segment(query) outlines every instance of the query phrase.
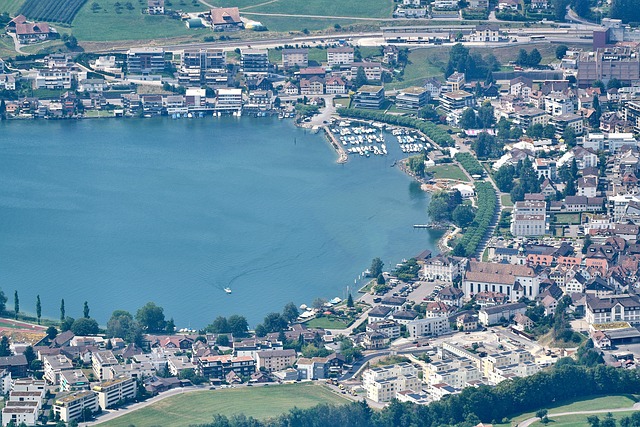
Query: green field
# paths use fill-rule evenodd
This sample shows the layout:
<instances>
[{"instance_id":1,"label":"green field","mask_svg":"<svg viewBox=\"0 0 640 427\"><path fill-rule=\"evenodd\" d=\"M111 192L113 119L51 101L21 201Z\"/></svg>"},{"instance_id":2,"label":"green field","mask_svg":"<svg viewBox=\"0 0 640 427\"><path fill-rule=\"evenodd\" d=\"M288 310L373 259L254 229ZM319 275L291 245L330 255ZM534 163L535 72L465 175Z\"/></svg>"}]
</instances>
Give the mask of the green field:
<instances>
[{"instance_id":1,"label":"green field","mask_svg":"<svg viewBox=\"0 0 640 427\"><path fill-rule=\"evenodd\" d=\"M10 16L16 16L18 11L24 2L26 0L4 0L0 1L0 13L5 12L9 13Z\"/></svg>"},{"instance_id":2,"label":"green field","mask_svg":"<svg viewBox=\"0 0 640 427\"><path fill-rule=\"evenodd\" d=\"M563 213L559 214L555 214L554 217L555 218L553 222L560 224L580 224L580 213Z\"/></svg>"},{"instance_id":3,"label":"green field","mask_svg":"<svg viewBox=\"0 0 640 427\"><path fill-rule=\"evenodd\" d=\"M501 195L501 200L503 207L507 207L509 208L514 206L514 205L511 199L511 196L507 194L503 194L505 195Z\"/></svg>"},{"instance_id":4,"label":"green field","mask_svg":"<svg viewBox=\"0 0 640 427\"><path fill-rule=\"evenodd\" d=\"M386 90L400 89L412 86L422 86L427 78L434 77L438 77L443 78L443 71L447 61L449 48L435 47L431 48L422 48L410 51L408 62L401 80L396 80L385 85Z\"/></svg>"},{"instance_id":5,"label":"green field","mask_svg":"<svg viewBox=\"0 0 640 427\"><path fill-rule=\"evenodd\" d=\"M556 417L548 417L551 422L547 426L551 425L555 427L581 427L588 426L587 417L590 415L566 415L568 416ZM635 411L622 411L620 412L612 412L613 418L619 421L623 417L632 415ZM533 427L542 427L545 425L539 421L530 425ZM596 413L595 415L599 417L601 421L606 417L606 413Z\"/></svg>"},{"instance_id":6,"label":"green field","mask_svg":"<svg viewBox=\"0 0 640 427\"><path fill-rule=\"evenodd\" d=\"M458 180L462 181L469 182L467 175L455 164L445 164L439 165L427 169L426 172L432 174L434 179L445 179Z\"/></svg>"},{"instance_id":7,"label":"green field","mask_svg":"<svg viewBox=\"0 0 640 427\"><path fill-rule=\"evenodd\" d=\"M287 17L260 15L241 15L242 16L260 22L267 27L269 31L282 32L294 32L300 35L302 30L306 29L310 31L316 31L329 29L333 29L336 24L340 25L343 29L349 29L351 24L355 22L351 20L345 20L325 18ZM357 21L359 26L370 25L377 25L376 29L379 28L380 21ZM367 28L359 28L359 31L367 31Z\"/></svg>"},{"instance_id":8,"label":"green field","mask_svg":"<svg viewBox=\"0 0 640 427\"><path fill-rule=\"evenodd\" d=\"M333 318L325 317L318 318L314 318L304 324L309 328L314 328L335 329L344 329L348 327L348 324L344 321Z\"/></svg>"},{"instance_id":9,"label":"green field","mask_svg":"<svg viewBox=\"0 0 640 427\"><path fill-rule=\"evenodd\" d=\"M211 34L211 30L203 29L188 29L182 21L173 19L163 16L151 16L140 12L146 5L146 0L143 4L140 0L133 1L134 10L121 9L120 14L116 12L115 4L119 0L95 0L100 7L95 13L92 9L93 1L88 1L78 13L72 24L72 33L81 41L108 41L144 39L148 40L182 36L191 36L198 37Z\"/></svg>"},{"instance_id":10,"label":"green field","mask_svg":"<svg viewBox=\"0 0 640 427\"><path fill-rule=\"evenodd\" d=\"M366 7L363 7L363 2L356 0L337 1L333 0L316 0L312 1L302 0L278 0L274 1L262 0L210 0L209 3L215 6L229 7L236 6L240 8L241 12L262 13L277 13L282 14L305 15L356 17L387 18L391 18L393 10L393 0L366 0ZM261 20L256 15L256 20ZM250 15L246 16L253 19Z\"/></svg>"},{"instance_id":11,"label":"green field","mask_svg":"<svg viewBox=\"0 0 640 427\"><path fill-rule=\"evenodd\" d=\"M620 408L630 408L637 400L636 396L630 395L615 395L613 396L603 396L565 402L559 404L551 405L543 409L548 409L550 414L556 413L573 412L593 410L613 409ZM514 426L520 422L535 416L535 411L522 414L511 418L510 422L501 424L494 424L494 427L505 427ZM550 419L554 419L552 415L548 415ZM588 424L585 423L581 424L576 424L583 426ZM553 427L559 424L553 423Z\"/></svg>"},{"instance_id":12,"label":"green field","mask_svg":"<svg viewBox=\"0 0 640 427\"><path fill-rule=\"evenodd\" d=\"M196 424L210 422L213 414L220 414L228 416L241 413L247 416L262 419L276 416L286 412L294 407L305 408L311 407L321 403L340 404L348 402L343 398L333 393L323 386L310 383L288 385L278 385L210 391L199 391L173 396L131 413L98 425L106 427L126 427L132 425L139 427L185 427Z\"/></svg>"}]
</instances>

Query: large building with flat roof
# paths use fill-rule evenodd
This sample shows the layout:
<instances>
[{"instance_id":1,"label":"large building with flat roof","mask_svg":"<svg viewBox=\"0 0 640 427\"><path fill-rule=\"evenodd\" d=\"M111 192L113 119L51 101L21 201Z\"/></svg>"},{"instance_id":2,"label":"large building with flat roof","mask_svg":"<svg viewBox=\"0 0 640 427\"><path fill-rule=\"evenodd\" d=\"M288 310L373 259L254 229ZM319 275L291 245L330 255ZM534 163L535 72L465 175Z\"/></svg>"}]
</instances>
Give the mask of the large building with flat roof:
<instances>
[{"instance_id":1,"label":"large building with flat roof","mask_svg":"<svg viewBox=\"0 0 640 427\"><path fill-rule=\"evenodd\" d=\"M640 56L637 48L633 48L628 46L614 46L612 47L599 48L594 52L582 52L579 56L577 63L578 72L577 77L578 85L584 87L588 87L595 81L599 80L605 83L614 78L618 80L622 83L628 85L640 82Z\"/></svg>"}]
</instances>

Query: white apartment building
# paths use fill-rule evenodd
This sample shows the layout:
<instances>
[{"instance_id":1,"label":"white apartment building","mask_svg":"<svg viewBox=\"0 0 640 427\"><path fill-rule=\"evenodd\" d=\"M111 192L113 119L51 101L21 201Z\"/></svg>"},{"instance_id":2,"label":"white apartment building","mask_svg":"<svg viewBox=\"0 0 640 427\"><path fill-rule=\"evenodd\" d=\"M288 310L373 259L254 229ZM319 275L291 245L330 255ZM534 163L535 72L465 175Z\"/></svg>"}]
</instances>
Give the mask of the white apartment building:
<instances>
[{"instance_id":1,"label":"white apartment building","mask_svg":"<svg viewBox=\"0 0 640 427\"><path fill-rule=\"evenodd\" d=\"M441 255L425 260L423 268L423 274L426 279L431 280L439 280L451 282L461 275L466 265L466 259L458 257L448 256L440 254Z\"/></svg>"},{"instance_id":2,"label":"white apartment building","mask_svg":"<svg viewBox=\"0 0 640 427\"><path fill-rule=\"evenodd\" d=\"M92 354L92 366L93 372L96 378L100 380L107 379L109 367L116 365L119 363L116 357L109 349L105 351L99 351Z\"/></svg>"},{"instance_id":3,"label":"white apartment building","mask_svg":"<svg viewBox=\"0 0 640 427\"><path fill-rule=\"evenodd\" d=\"M465 357L452 356L428 363L424 373L425 382L431 387L437 384L447 384L457 389L462 389L472 382L482 380L482 374L473 361Z\"/></svg>"},{"instance_id":4,"label":"white apartment building","mask_svg":"<svg viewBox=\"0 0 640 427\"><path fill-rule=\"evenodd\" d=\"M19 406L7 405L2 410L2 426L13 425L17 426L23 423L29 426L36 425L38 418L38 409L34 406Z\"/></svg>"},{"instance_id":5,"label":"white apartment building","mask_svg":"<svg viewBox=\"0 0 640 427\"><path fill-rule=\"evenodd\" d=\"M336 65L346 65L350 64L354 62L354 47L337 47L333 48L327 48L327 63L330 68Z\"/></svg>"},{"instance_id":6,"label":"white apartment building","mask_svg":"<svg viewBox=\"0 0 640 427\"><path fill-rule=\"evenodd\" d=\"M510 231L515 237L531 236L540 236L545 234L547 229L546 214L546 201L541 201L524 200L526 201L516 201L511 221Z\"/></svg>"},{"instance_id":7,"label":"white apartment building","mask_svg":"<svg viewBox=\"0 0 640 427\"><path fill-rule=\"evenodd\" d=\"M83 417L85 409L90 409L92 413L97 412L99 408L98 395L92 391L86 390L72 393L56 398L53 405L53 410L55 415L59 416L62 421L67 422L74 420L83 420Z\"/></svg>"},{"instance_id":8,"label":"white apartment building","mask_svg":"<svg viewBox=\"0 0 640 427\"><path fill-rule=\"evenodd\" d=\"M136 381L132 378L124 377L106 381L103 381L100 385L93 388L97 395L100 408L104 410L112 407L119 403L119 402L134 398L136 394Z\"/></svg>"},{"instance_id":9,"label":"white apartment building","mask_svg":"<svg viewBox=\"0 0 640 427\"><path fill-rule=\"evenodd\" d=\"M411 338L415 339L420 337L429 336L438 336L449 332L450 330L448 318L445 315L440 317L435 317L415 320L408 323L406 326Z\"/></svg>"},{"instance_id":10,"label":"white apartment building","mask_svg":"<svg viewBox=\"0 0 640 427\"><path fill-rule=\"evenodd\" d=\"M588 295L586 301L586 314L585 319L590 325L595 324L624 321L629 323L634 326L640 325L640 298L636 295L626 295L611 295L604 297L596 297Z\"/></svg>"},{"instance_id":11,"label":"white apartment building","mask_svg":"<svg viewBox=\"0 0 640 427\"><path fill-rule=\"evenodd\" d=\"M242 111L242 89L229 88L231 89L218 89L216 99L215 110L220 112L225 111Z\"/></svg>"},{"instance_id":12,"label":"white apartment building","mask_svg":"<svg viewBox=\"0 0 640 427\"><path fill-rule=\"evenodd\" d=\"M560 92L552 92L545 96L545 111L550 115L555 116L559 116L575 112L574 111L574 104L572 99L564 94Z\"/></svg>"},{"instance_id":13,"label":"white apartment building","mask_svg":"<svg viewBox=\"0 0 640 427\"><path fill-rule=\"evenodd\" d=\"M421 388L421 382L418 376L418 370L411 363L401 363L399 364L366 370L363 374L363 386L367 393L367 398L377 402L388 402L395 398L397 393L403 391L408 390L419 391Z\"/></svg>"},{"instance_id":14,"label":"white apartment building","mask_svg":"<svg viewBox=\"0 0 640 427\"><path fill-rule=\"evenodd\" d=\"M52 385L56 385L60 384L60 379L62 371L68 371L73 369L73 363L64 355L61 354L57 355L47 355L43 356L44 377L47 382Z\"/></svg>"},{"instance_id":15,"label":"white apartment building","mask_svg":"<svg viewBox=\"0 0 640 427\"><path fill-rule=\"evenodd\" d=\"M294 365L296 358L296 353L294 349L285 349L283 350L274 350L260 351L256 353L256 363L258 369L263 369L269 372L279 371Z\"/></svg>"},{"instance_id":16,"label":"white apartment building","mask_svg":"<svg viewBox=\"0 0 640 427\"><path fill-rule=\"evenodd\" d=\"M297 66L301 68L308 66L308 49L295 49L286 49L282 50L282 65L285 69Z\"/></svg>"}]
</instances>

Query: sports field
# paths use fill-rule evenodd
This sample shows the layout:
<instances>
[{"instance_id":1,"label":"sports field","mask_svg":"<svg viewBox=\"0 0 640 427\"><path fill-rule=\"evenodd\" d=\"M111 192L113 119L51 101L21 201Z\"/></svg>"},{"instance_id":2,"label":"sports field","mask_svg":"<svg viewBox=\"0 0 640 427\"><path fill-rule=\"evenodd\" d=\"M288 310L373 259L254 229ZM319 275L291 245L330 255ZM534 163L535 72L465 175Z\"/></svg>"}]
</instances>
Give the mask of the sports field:
<instances>
[{"instance_id":1,"label":"sports field","mask_svg":"<svg viewBox=\"0 0 640 427\"><path fill-rule=\"evenodd\" d=\"M295 407L300 408L308 408L322 403L335 404L343 404L348 401L321 385L310 383L301 384L242 387L234 389L192 392L170 397L146 407L108 422L98 424L105 427L127 427L131 425L138 427L182 427L209 422L214 414L220 414L228 416L241 413L247 416L262 419L276 416L282 414Z\"/></svg>"},{"instance_id":2,"label":"sports field","mask_svg":"<svg viewBox=\"0 0 640 427\"><path fill-rule=\"evenodd\" d=\"M444 164L435 166L426 170L427 173L432 174L434 179L443 179L458 180L462 181L469 182L469 178L467 176L457 165L453 164Z\"/></svg>"}]
</instances>

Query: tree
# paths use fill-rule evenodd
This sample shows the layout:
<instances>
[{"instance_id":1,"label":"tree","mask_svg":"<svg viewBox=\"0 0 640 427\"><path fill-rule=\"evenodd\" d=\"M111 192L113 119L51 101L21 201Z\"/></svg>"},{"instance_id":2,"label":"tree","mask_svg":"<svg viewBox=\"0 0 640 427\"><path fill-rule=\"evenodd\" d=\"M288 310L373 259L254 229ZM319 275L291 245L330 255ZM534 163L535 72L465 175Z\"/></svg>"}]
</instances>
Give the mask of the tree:
<instances>
[{"instance_id":1,"label":"tree","mask_svg":"<svg viewBox=\"0 0 640 427\"><path fill-rule=\"evenodd\" d=\"M269 313L265 318L262 324L267 332L267 333L274 332L279 332L287 328L288 322L284 319L280 313L273 313Z\"/></svg>"},{"instance_id":2,"label":"tree","mask_svg":"<svg viewBox=\"0 0 640 427\"><path fill-rule=\"evenodd\" d=\"M560 60L565 56L567 51L568 51L568 47L566 45L562 44L557 46L555 51L555 55L558 60Z\"/></svg>"},{"instance_id":3,"label":"tree","mask_svg":"<svg viewBox=\"0 0 640 427\"><path fill-rule=\"evenodd\" d=\"M589 121L590 125L595 128L599 127L600 123L600 120L602 113L599 100L597 93L593 98L592 107L594 109L594 113L590 116Z\"/></svg>"},{"instance_id":4,"label":"tree","mask_svg":"<svg viewBox=\"0 0 640 427\"><path fill-rule=\"evenodd\" d=\"M53 326L51 326L47 328L46 333L48 339L50 340L54 340L56 337L58 333L58 330Z\"/></svg>"},{"instance_id":5,"label":"tree","mask_svg":"<svg viewBox=\"0 0 640 427\"><path fill-rule=\"evenodd\" d=\"M386 283L386 281L383 274L382 273L378 275L376 279L376 283L379 285L385 285Z\"/></svg>"},{"instance_id":6,"label":"tree","mask_svg":"<svg viewBox=\"0 0 640 427\"><path fill-rule=\"evenodd\" d=\"M299 311L296 305L292 302L286 304L283 310L282 316L290 323L294 322L298 318L299 314Z\"/></svg>"},{"instance_id":7,"label":"tree","mask_svg":"<svg viewBox=\"0 0 640 427\"><path fill-rule=\"evenodd\" d=\"M6 104L4 99L1 99L0 102L0 120L5 120L6 118Z\"/></svg>"},{"instance_id":8,"label":"tree","mask_svg":"<svg viewBox=\"0 0 640 427\"><path fill-rule=\"evenodd\" d=\"M607 89L611 89L616 88L614 89L619 89L622 87L622 83L616 78L614 77L609 80L607 84Z\"/></svg>"},{"instance_id":9,"label":"tree","mask_svg":"<svg viewBox=\"0 0 640 427\"><path fill-rule=\"evenodd\" d=\"M216 344L220 346L228 347L230 344L229 336L225 334L220 334L216 339Z\"/></svg>"},{"instance_id":10,"label":"tree","mask_svg":"<svg viewBox=\"0 0 640 427\"><path fill-rule=\"evenodd\" d=\"M591 427L599 427L600 425L600 421L599 417L595 416L596 415L592 415L587 417L587 424L588 422Z\"/></svg>"},{"instance_id":11,"label":"tree","mask_svg":"<svg viewBox=\"0 0 640 427\"><path fill-rule=\"evenodd\" d=\"M464 205L464 204L456 207L452 214L452 219L455 224L462 228L465 228L473 222L475 215L473 208L469 205Z\"/></svg>"},{"instance_id":12,"label":"tree","mask_svg":"<svg viewBox=\"0 0 640 427\"><path fill-rule=\"evenodd\" d=\"M134 319L132 314L127 311L121 310L115 310L112 314L107 324L107 336L111 338L121 338L128 343L135 343L139 345L142 343L142 329L138 323Z\"/></svg>"},{"instance_id":13,"label":"tree","mask_svg":"<svg viewBox=\"0 0 640 427\"><path fill-rule=\"evenodd\" d=\"M548 414L548 410L546 409L539 409L535 414L536 417L541 419L547 415Z\"/></svg>"},{"instance_id":14,"label":"tree","mask_svg":"<svg viewBox=\"0 0 640 427\"><path fill-rule=\"evenodd\" d=\"M640 22L640 8L637 7L637 2L634 0L613 0L611 6L610 17L617 19L621 19L624 23L635 22Z\"/></svg>"},{"instance_id":15,"label":"tree","mask_svg":"<svg viewBox=\"0 0 640 427\"><path fill-rule=\"evenodd\" d=\"M529 59L527 51L524 49L520 49L516 60L516 64L521 66L525 66L529 64Z\"/></svg>"},{"instance_id":16,"label":"tree","mask_svg":"<svg viewBox=\"0 0 640 427\"><path fill-rule=\"evenodd\" d=\"M171 335L175 333L176 329L175 323L173 318L170 318L169 321L166 322L165 329L166 333Z\"/></svg>"},{"instance_id":17,"label":"tree","mask_svg":"<svg viewBox=\"0 0 640 427\"><path fill-rule=\"evenodd\" d=\"M606 89L604 84L601 80L597 80L593 82L591 86L595 88L599 88L601 93L605 93Z\"/></svg>"},{"instance_id":18,"label":"tree","mask_svg":"<svg viewBox=\"0 0 640 427\"><path fill-rule=\"evenodd\" d=\"M228 318L228 323L230 332L236 337L245 337L248 332L248 324L247 319L243 316L237 315L233 315Z\"/></svg>"},{"instance_id":19,"label":"tree","mask_svg":"<svg viewBox=\"0 0 640 427\"><path fill-rule=\"evenodd\" d=\"M464 129L473 129L477 127L476 120L476 114L473 108L466 108L463 112L460 118L459 125Z\"/></svg>"},{"instance_id":20,"label":"tree","mask_svg":"<svg viewBox=\"0 0 640 427\"><path fill-rule=\"evenodd\" d=\"M90 308L89 310L88 302L86 301L84 302L83 311L83 316L84 318L88 318L90 317L89 312L90 314Z\"/></svg>"},{"instance_id":21,"label":"tree","mask_svg":"<svg viewBox=\"0 0 640 427\"><path fill-rule=\"evenodd\" d=\"M37 294L36 307L37 323L40 324L41 316L41 302L39 294L38 296Z\"/></svg>"},{"instance_id":22,"label":"tree","mask_svg":"<svg viewBox=\"0 0 640 427\"><path fill-rule=\"evenodd\" d=\"M556 130L554 125L550 124L546 124L544 128L543 135L546 138L550 138L548 139L554 138Z\"/></svg>"},{"instance_id":23,"label":"tree","mask_svg":"<svg viewBox=\"0 0 640 427\"><path fill-rule=\"evenodd\" d=\"M69 331L75 320L74 318L68 316L61 322L60 326L60 330L63 332Z\"/></svg>"},{"instance_id":24,"label":"tree","mask_svg":"<svg viewBox=\"0 0 640 427\"><path fill-rule=\"evenodd\" d=\"M65 312L65 303L64 299L61 300L60 311L60 321L63 322L66 317Z\"/></svg>"},{"instance_id":25,"label":"tree","mask_svg":"<svg viewBox=\"0 0 640 427\"><path fill-rule=\"evenodd\" d=\"M354 303L353 298L351 293L348 294L347 303L347 307L351 308L354 307Z\"/></svg>"},{"instance_id":26,"label":"tree","mask_svg":"<svg viewBox=\"0 0 640 427\"><path fill-rule=\"evenodd\" d=\"M528 65L532 67L535 67L539 65L541 61L542 57L539 51L535 48L528 54Z\"/></svg>"},{"instance_id":27,"label":"tree","mask_svg":"<svg viewBox=\"0 0 640 427\"><path fill-rule=\"evenodd\" d=\"M591 246L592 242L592 240L590 234L586 234L584 239L583 240L583 244L582 251L581 249L582 254L586 254L588 251L589 246Z\"/></svg>"},{"instance_id":28,"label":"tree","mask_svg":"<svg viewBox=\"0 0 640 427\"><path fill-rule=\"evenodd\" d=\"M95 319L85 318L84 317L75 320L71 326L70 330L76 335L80 336L91 335L95 335L99 333L99 327L97 322Z\"/></svg>"},{"instance_id":29,"label":"tree","mask_svg":"<svg viewBox=\"0 0 640 427\"><path fill-rule=\"evenodd\" d=\"M67 48L71 50L75 50L78 46L78 42L75 36L71 35L70 35L64 43Z\"/></svg>"},{"instance_id":30,"label":"tree","mask_svg":"<svg viewBox=\"0 0 640 427\"><path fill-rule=\"evenodd\" d=\"M165 330L166 323L163 308L158 306L154 302L149 302L137 311L136 315L136 319L142 328L148 332L152 333L155 332L161 332Z\"/></svg>"},{"instance_id":31,"label":"tree","mask_svg":"<svg viewBox=\"0 0 640 427\"><path fill-rule=\"evenodd\" d=\"M10 345L8 337L3 335L1 339L0 340L0 357L4 357L11 356L12 354L10 349Z\"/></svg>"},{"instance_id":32,"label":"tree","mask_svg":"<svg viewBox=\"0 0 640 427\"><path fill-rule=\"evenodd\" d=\"M316 298L312 303L312 307L319 310L323 309L327 301L325 299L321 298Z\"/></svg>"},{"instance_id":33,"label":"tree","mask_svg":"<svg viewBox=\"0 0 640 427\"><path fill-rule=\"evenodd\" d=\"M457 243L452 252L453 255L456 256L461 257L465 257L466 255L466 250L463 244L459 242L460 243Z\"/></svg>"},{"instance_id":34,"label":"tree","mask_svg":"<svg viewBox=\"0 0 640 427\"><path fill-rule=\"evenodd\" d=\"M217 316L211 324L207 326L206 331L216 334L223 333L229 333L230 331L227 318L223 316Z\"/></svg>"},{"instance_id":35,"label":"tree","mask_svg":"<svg viewBox=\"0 0 640 427\"><path fill-rule=\"evenodd\" d=\"M19 299L18 292L16 289L14 292L14 306L15 318L17 319L18 317L20 305L19 304Z\"/></svg>"},{"instance_id":36,"label":"tree","mask_svg":"<svg viewBox=\"0 0 640 427\"><path fill-rule=\"evenodd\" d=\"M540 138L544 136L544 125L543 125L539 123L529 127L526 132L529 137L533 138Z\"/></svg>"},{"instance_id":37,"label":"tree","mask_svg":"<svg viewBox=\"0 0 640 427\"><path fill-rule=\"evenodd\" d=\"M567 126L563 132L562 137L563 138L565 143L570 147L574 147L576 144L576 135L574 130L571 126Z\"/></svg>"},{"instance_id":38,"label":"tree","mask_svg":"<svg viewBox=\"0 0 640 427\"><path fill-rule=\"evenodd\" d=\"M368 81L363 67L358 67L356 77L354 81L354 85L356 89L368 84Z\"/></svg>"},{"instance_id":39,"label":"tree","mask_svg":"<svg viewBox=\"0 0 640 427\"><path fill-rule=\"evenodd\" d=\"M33 361L37 359L37 356L32 346L28 346L24 349L23 354L27 360L27 364L30 365Z\"/></svg>"},{"instance_id":40,"label":"tree","mask_svg":"<svg viewBox=\"0 0 640 427\"><path fill-rule=\"evenodd\" d=\"M372 261L369 271L369 276L372 277L376 277L381 274L384 266L384 264L380 258L376 257Z\"/></svg>"}]
</instances>

